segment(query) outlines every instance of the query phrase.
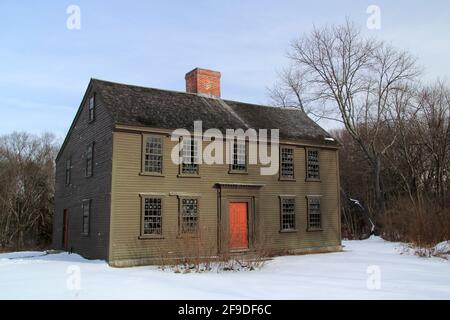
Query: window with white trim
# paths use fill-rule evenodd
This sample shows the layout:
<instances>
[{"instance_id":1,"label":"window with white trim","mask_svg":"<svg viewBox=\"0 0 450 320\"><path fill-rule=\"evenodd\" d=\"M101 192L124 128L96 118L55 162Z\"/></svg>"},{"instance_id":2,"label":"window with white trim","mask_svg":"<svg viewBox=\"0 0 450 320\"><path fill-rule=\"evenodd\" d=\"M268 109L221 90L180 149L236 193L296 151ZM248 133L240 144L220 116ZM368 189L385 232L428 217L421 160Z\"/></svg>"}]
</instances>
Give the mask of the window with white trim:
<instances>
[{"instance_id":1,"label":"window with white trim","mask_svg":"<svg viewBox=\"0 0 450 320\"><path fill-rule=\"evenodd\" d=\"M295 222L295 198L289 197L282 197L280 198L281 206L281 230L284 231L294 230L296 229Z\"/></svg>"},{"instance_id":2,"label":"window with white trim","mask_svg":"<svg viewBox=\"0 0 450 320\"><path fill-rule=\"evenodd\" d=\"M294 179L294 149L291 147L281 147L281 156L280 154L281 159L280 164L281 168L280 177L284 179Z\"/></svg>"},{"instance_id":3,"label":"window with white trim","mask_svg":"<svg viewBox=\"0 0 450 320\"><path fill-rule=\"evenodd\" d=\"M180 207L180 228L181 233L185 233L190 234L198 232L198 198L181 198L180 201L181 202Z\"/></svg>"},{"instance_id":4,"label":"window with white trim","mask_svg":"<svg viewBox=\"0 0 450 320\"><path fill-rule=\"evenodd\" d=\"M188 138L183 138L182 143L182 147L181 156L182 160L181 167L181 174L198 174L199 170L199 162L198 145L198 141L195 139L190 137Z\"/></svg>"},{"instance_id":5,"label":"window with white trim","mask_svg":"<svg viewBox=\"0 0 450 320\"><path fill-rule=\"evenodd\" d=\"M246 171L247 167L246 166L246 144L245 140L241 139L237 139L233 141L232 160L231 170L234 171Z\"/></svg>"},{"instance_id":6,"label":"window with white trim","mask_svg":"<svg viewBox=\"0 0 450 320\"><path fill-rule=\"evenodd\" d=\"M162 199L158 197L146 197L148 196L142 198L143 203L142 212L142 235L162 235Z\"/></svg>"},{"instance_id":7,"label":"window with white trim","mask_svg":"<svg viewBox=\"0 0 450 320\"><path fill-rule=\"evenodd\" d=\"M321 224L321 209L320 198L318 197L308 197L308 229L312 230L317 229L321 229L322 225Z\"/></svg>"},{"instance_id":8,"label":"window with white trim","mask_svg":"<svg viewBox=\"0 0 450 320\"><path fill-rule=\"evenodd\" d=\"M320 179L319 168L319 151L317 150L307 150L307 179L315 180L319 180Z\"/></svg>"},{"instance_id":9,"label":"window with white trim","mask_svg":"<svg viewBox=\"0 0 450 320\"><path fill-rule=\"evenodd\" d=\"M163 138L159 136L146 136L145 139L144 148L143 167L143 171L149 173L162 173L163 149Z\"/></svg>"}]
</instances>

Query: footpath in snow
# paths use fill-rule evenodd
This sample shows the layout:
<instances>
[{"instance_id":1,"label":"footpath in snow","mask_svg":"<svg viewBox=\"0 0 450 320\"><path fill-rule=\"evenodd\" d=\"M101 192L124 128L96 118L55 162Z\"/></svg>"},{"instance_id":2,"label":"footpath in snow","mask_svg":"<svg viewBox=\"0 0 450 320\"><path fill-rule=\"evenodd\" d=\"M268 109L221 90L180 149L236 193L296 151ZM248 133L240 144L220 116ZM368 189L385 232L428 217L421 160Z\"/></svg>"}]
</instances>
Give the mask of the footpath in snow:
<instances>
[{"instance_id":1,"label":"footpath in snow","mask_svg":"<svg viewBox=\"0 0 450 320\"><path fill-rule=\"evenodd\" d=\"M109 267L104 261L91 261L74 254L70 255L63 253L46 255L42 252L21 252L0 254L0 299L450 299L450 261L440 258L423 258L406 253L402 254L402 244L388 242L376 237L361 241L344 241L344 252L295 256L278 257L266 263L262 269L256 271L191 273L181 274L161 270L153 266L117 269Z\"/></svg>"}]
</instances>

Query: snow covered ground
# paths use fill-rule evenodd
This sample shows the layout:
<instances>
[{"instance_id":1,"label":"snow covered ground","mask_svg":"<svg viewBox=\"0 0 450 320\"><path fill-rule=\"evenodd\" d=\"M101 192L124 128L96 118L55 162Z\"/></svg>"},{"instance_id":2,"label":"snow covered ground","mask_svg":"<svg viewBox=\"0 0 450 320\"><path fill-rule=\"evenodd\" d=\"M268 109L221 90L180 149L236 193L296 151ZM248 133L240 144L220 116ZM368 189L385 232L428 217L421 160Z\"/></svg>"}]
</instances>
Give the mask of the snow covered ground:
<instances>
[{"instance_id":1,"label":"snow covered ground","mask_svg":"<svg viewBox=\"0 0 450 320\"><path fill-rule=\"evenodd\" d=\"M278 257L268 262L261 270L237 272L177 274L169 271L162 271L155 267L111 268L103 261L88 261L77 255L59 254L44 255L40 252L24 252L0 254L0 299L450 299L450 261L440 258L422 258L408 254L402 254L401 244L387 242L379 238L373 237L363 241L344 241L345 251L336 253Z\"/></svg>"}]
</instances>

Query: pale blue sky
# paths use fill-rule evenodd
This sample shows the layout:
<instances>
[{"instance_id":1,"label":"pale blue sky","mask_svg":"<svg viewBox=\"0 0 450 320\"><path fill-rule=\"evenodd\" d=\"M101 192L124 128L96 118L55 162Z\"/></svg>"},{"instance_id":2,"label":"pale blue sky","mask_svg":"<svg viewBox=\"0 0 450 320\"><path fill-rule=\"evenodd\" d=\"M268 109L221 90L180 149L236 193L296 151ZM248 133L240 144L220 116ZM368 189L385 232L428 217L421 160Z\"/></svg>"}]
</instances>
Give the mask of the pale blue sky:
<instances>
[{"instance_id":1,"label":"pale blue sky","mask_svg":"<svg viewBox=\"0 0 450 320\"><path fill-rule=\"evenodd\" d=\"M449 0L435 1L262 1L119 1L82 0L64 1L0 0L0 134L23 130L35 133L50 131L61 137L65 135L74 116L90 77L160 88L184 91L184 74L196 66L222 71L222 94L224 98L256 103L268 103L267 89L275 80L277 70L287 64L285 53L290 40L311 29L313 23L318 26L343 22L347 16L365 28L368 15L365 10L373 3L381 8L381 29L363 31L410 51L426 69L425 79L443 78L450 81L450 4ZM67 7L72 4L78 5L81 10L81 30L66 29Z\"/></svg>"}]
</instances>

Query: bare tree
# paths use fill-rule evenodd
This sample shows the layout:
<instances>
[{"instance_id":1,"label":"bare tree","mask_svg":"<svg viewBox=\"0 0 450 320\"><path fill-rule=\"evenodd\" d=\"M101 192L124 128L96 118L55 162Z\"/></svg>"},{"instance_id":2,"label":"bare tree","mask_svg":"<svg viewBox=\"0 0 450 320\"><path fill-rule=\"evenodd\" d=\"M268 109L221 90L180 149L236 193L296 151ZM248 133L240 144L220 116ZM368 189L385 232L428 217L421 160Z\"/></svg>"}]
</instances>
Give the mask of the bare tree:
<instances>
[{"instance_id":1,"label":"bare tree","mask_svg":"<svg viewBox=\"0 0 450 320\"><path fill-rule=\"evenodd\" d=\"M51 228L51 220L54 189L54 162L57 148L52 134L45 134L40 137L33 136L25 133L14 133L0 138L0 193L0 241L3 247L14 241L17 249L23 248L26 235L32 233L38 233L46 228Z\"/></svg>"},{"instance_id":2,"label":"bare tree","mask_svg":"<svg viewBox=\"0 0 450 320\"><path fill-rule=\"evenodd\" d=\"M332 119L342 123L347 131L361 149L370 165L373 179L377 208L378 213L384 212L384 197L381 171L382 167L383 154L394 144L396 136L387 145L381 129L390 118L391 97L415 79L418 74L415 61L408 53L397 50L379 41L363 37L359 29L348 20L345 24L317 29L293 42L288 55L292 64L290 71L280 78L281 88L272 90L272 98L283 97L298 97L298 106L302 107L305 97L312 93L313 97L306 100L312 102L308 109L317 116L326 115L326 119ZM306 83L310 93L306 93ZM307 75L307 80L303 77Z\"/></svg>"}]
</instances>

